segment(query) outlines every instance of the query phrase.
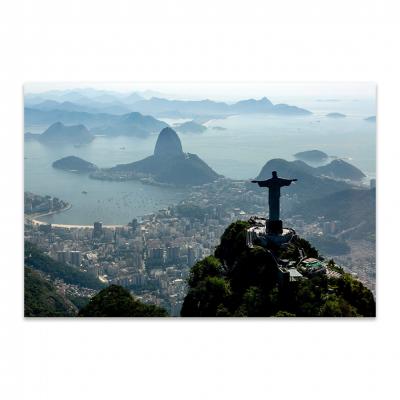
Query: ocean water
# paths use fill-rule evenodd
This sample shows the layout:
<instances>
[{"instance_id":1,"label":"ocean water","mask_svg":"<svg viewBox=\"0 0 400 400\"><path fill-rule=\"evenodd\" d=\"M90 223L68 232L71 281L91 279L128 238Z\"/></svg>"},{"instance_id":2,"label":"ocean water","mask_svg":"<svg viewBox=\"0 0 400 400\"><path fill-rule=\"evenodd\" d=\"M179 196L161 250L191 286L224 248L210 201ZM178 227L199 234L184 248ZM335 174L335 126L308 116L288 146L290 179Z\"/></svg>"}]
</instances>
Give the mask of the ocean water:
<instances>
[{"instance_id":1,"label":"ocean water","mask_svg":"<svg viewBox=\"0 0 400 400\"><path fill-rule=\"evenodd\" d=\"M346 159L359 168L370 178L375 177L376 163L376 125L363 119L376 113L374 100L342 99L327 100L297 98L287 102L313 111L314 115L301 117L288 117L261 115L238 115L224 119L212 120L207 123L208 129L202 134L180 134L184 151L197 154L217 172L229 178L242 179L254 178L266 162L272 158L282 158L293 161L293 154L304 150L320 149L329 155ZM90 144L76 148L72 146L48 146L35 141L25 141L25 190L39 194L56 196L72 204L72 208L65 212L42 218L46 222L69 224L91 224L98 219L107 224L125 224L133 218L161 209L184 198L185 191L144 185L137 181L115 182L92 180L86 175L70 173L52 168L51 163L58 159L70 155L75 155L102 167L108 167L141 159L153 153L157 133L146 139L119 137L114 138L98 137ZM327 118L326 113L339 112L346 114L346 118L338 119ZM47 127L25 127L25 131L41 131ZM222 127L226 130L217 130L212 127ZM171 124L175 121L168 119L167 123Z\"/></svg>"}]
</instances>

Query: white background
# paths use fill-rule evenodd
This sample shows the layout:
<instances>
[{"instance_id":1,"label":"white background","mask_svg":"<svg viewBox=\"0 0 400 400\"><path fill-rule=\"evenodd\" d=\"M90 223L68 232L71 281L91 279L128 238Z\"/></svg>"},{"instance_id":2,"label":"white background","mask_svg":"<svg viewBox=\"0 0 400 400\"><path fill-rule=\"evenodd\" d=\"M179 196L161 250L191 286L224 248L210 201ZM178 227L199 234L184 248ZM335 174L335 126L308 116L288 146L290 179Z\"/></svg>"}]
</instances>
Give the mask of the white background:
<instances>
[{"instance_id":1,"label":"white background","mask_svg":"<svg viewBox=\"0 0 400 400\"><path fill-rule=\"evenodd\" d=\"M155 399L253 399L257 398L336 399L399 398L399 300L398 199L393 197L398 184L399 129L400 115L399 10L396 1L306 0L293 1L177 0L161 1L103 0L35 1L3 1L0 12L1 146L0 168L2 180L1 208L0 343L0 391L5 399ZM199 320L187 321L170 319L165 321L23 320L22 265L23 149L22 132L22 84L30 81L339 81L372 81L378 84L379 102L378 119L378 318L374 320Z\"/></svg>"}]
</instances>

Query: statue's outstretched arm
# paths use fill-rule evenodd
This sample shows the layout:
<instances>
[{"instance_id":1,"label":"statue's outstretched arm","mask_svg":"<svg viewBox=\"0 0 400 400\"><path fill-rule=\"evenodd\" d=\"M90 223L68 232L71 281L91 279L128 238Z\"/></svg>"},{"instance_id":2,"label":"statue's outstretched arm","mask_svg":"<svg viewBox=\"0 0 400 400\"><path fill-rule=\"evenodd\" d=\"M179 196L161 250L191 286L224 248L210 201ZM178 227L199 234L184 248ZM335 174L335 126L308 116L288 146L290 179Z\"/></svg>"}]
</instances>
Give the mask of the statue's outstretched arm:
<instances>
[{"instance_id":1,"label":"statue's outstretched arm","mask_svg":"<svg viewBox=\"0 0 400 400\"><path fill-rule=\"evenodd\" d=\"M260 181L256 180L253 180L250 182L255 183L259 183L257 184L261 187L268 187L269 185L269 180Z\"/></svg>"},{"instance_id":2,"label":"statue's outstretched arm","mask_svg":"<svg viewBox=\"0 0 400 400\"><path fill-rule=\"evenodd\" d=\"M286 179L280 178L280 184L283 186L288 186L293 182L298 180L296 179Z\"/></svg>"}]
</instances>

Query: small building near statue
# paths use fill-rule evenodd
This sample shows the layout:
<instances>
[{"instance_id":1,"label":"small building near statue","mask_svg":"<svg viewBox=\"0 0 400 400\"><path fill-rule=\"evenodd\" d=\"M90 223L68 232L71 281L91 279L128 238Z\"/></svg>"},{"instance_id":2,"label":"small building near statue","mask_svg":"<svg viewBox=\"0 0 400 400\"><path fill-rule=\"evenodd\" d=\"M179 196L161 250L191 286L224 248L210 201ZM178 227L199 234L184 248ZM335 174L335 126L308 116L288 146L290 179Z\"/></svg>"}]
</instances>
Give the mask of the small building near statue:
<instances>
[{"instance_id":1,"label":"small building near statue","mask_svg":"<svg viewBox=\"0 0 400 400\"><path fill-rule=\"evenodd\" d=\"M299 269L303 274L308 276L321 274L325 274L326 272L326 265L321 261L315 258L306 258L300 262Z\"/></svg>"}]
</instances>

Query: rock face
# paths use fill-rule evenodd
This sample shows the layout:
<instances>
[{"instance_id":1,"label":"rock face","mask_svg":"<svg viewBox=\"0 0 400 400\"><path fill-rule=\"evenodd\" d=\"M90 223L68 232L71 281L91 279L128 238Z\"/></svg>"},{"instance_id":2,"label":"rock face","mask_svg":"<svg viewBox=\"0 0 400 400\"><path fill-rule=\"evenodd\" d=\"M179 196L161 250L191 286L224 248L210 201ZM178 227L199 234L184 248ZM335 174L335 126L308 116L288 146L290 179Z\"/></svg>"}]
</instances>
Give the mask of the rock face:
<instances>
[{"instance_id":1,"label":"rock face","mask_svg":"<svg viewBox=\"0 0 400 400\"><path fill-rule=\"evenodd\" d=\"M321 162L325 161L328 157L329 156L325 153L319 150L309 150L311 151L307 151L299 152L295 154L294 155L295 158L300 160L312 162Z\"/></svg>"},{"instance_id":2,"label":"rock face","mask_svg":"<svg viewBox=\"0 0 400 400\"><path fill-rule=\"evenodd\" d=\"M57 160L51 165L55 168L69 171L80 172L92 172L98 169L97 166L76 156L70 156Z\"/></svg>"},{"instance_id":3,"label":"rock face","mask_svg":"<svg viewBox=\"0 0 400 400\"><path fill-rule=\"evenodd\" d=\"M39 140L44 143L59 144L84 144L88 143L93 140L94 137L88 130L84 125L75 125L67 126L61 123L62 122L58 122L53 124L45 131L40 135Z\"/></svg>"},{"instance_id":4,"label":"rock face","mask_svg":"<svg viewBox=\"0 0 400 400\"><path fill-rule=\"evenodd\" d=\"M176 132L172 129L167 127L162 130L159 135L156 144L154 152L154 156L171 156L182 155L183 153L181 142Z\"/></svg>"}]
</instances>

